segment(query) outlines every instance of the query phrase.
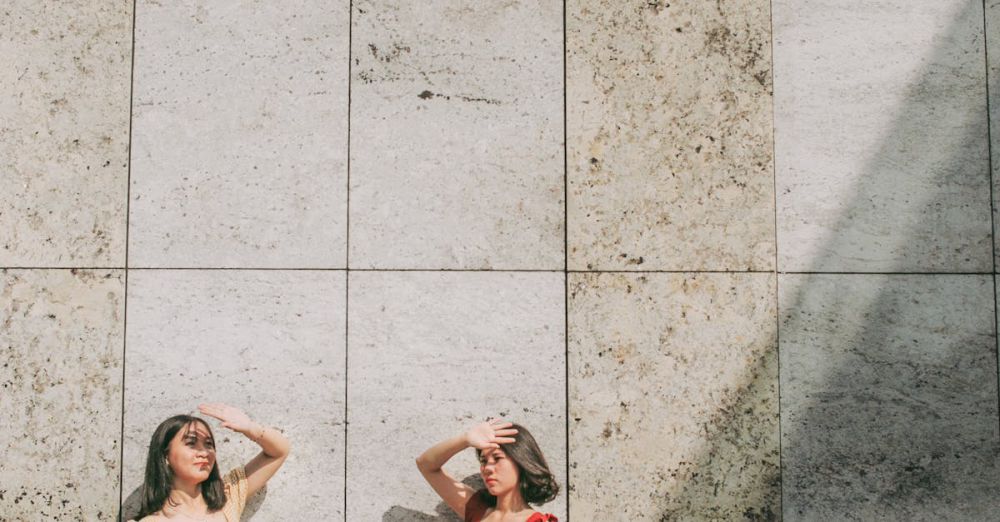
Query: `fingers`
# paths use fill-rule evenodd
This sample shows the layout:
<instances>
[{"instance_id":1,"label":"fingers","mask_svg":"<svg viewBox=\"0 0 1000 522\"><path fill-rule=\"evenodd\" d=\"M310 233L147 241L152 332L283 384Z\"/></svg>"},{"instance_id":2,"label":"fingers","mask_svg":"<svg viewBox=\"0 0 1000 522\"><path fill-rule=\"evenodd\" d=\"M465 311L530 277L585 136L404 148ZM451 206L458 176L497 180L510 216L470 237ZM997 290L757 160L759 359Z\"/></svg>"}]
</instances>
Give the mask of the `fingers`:
<instances>
[{"instance_id":1,"label":"fingers","mask_svg":"<svg viewBox=\"0 0 1000 522\"><path fill-rule=\"evenodd\" d=\"M505 437L502 437L494 439L496 443L503 444L514 443L515 439L513 438Z\"/></svg>"},{"instance_id":2,"label":"fingers","mask_svg":"<svg viewBox=\"0 0 1000 522\"><path fill-rule=\"evenodd\" d=\"M504 429L500 430L495 430L495 435L498 436L503 436L514 435L518 433L519 432L515 429Z\"/></svg>"},{"instance_id":3,"label":"fingers","mask_svg":"<svg viewBox=\"0 0 1000 522\"><path fill-rule=\"evenodd\" d=\"M198 406L199 411L204 414L218 419L222 419L225 415L224 407L226 406L219 403L203 403Z\"/></svg>"}]
</instances>

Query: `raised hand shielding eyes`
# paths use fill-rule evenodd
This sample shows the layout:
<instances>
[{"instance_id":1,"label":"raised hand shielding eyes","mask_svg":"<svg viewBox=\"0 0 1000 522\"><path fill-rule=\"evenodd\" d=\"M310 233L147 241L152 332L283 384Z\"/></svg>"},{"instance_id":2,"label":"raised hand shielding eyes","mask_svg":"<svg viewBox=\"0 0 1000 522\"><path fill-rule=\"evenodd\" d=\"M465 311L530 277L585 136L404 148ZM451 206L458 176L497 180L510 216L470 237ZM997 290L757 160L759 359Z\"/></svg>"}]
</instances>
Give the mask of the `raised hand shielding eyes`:
<instances>
[{"instance_id":1,"label":"raised hand shielding eyes","mask_svg":"<svg viewBox=\"0 0 1000 522\"><path fill-rule=\"evenodd\" d=\"M503 421L502 419L493 419L478 424L469 429L465 434L466 442L471 446L480 450L492 448L499 448L501 444L512 443L516 440L512 437L517 433L516 429L511 428L512 423Z\"/></svg>"}]
</instances>

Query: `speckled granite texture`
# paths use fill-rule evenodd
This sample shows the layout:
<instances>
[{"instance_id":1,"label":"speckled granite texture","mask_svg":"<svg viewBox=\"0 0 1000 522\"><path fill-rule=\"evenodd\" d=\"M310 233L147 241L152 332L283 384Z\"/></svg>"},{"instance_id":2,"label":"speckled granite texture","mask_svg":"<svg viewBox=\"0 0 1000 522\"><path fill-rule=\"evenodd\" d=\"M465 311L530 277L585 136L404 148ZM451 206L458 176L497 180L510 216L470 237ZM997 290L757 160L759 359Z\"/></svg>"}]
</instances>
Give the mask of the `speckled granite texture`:
<instances>
[{"instance_id":1,"label":"speckled granite texture","mask_svg":"<svg viewBox=\"0 0 1000 522\"><path fill-rule=\"evenodd\" d=\"M125 263L126 212L132 2L124 0L97 2L86 0L39 2L32 0L5 0L0 11L0 53L4 62L0 78L0 168L0 267L123 267Z\"/></svg>"},{"instance_id":2,"label":"speckled granite texture","mask_svg":"<svg viewBox=\"0 0 1000 522\"><path fill-rule=\"evenodd\" d=\"M319 512L332 521L343 515L345 334L345 273L337 271L272 271L130 270L125 389L124 498L135 498L140 485L150 436L161 421L177 413L193 413L200 402L227 402L244 409L254 419L282 430L293 444L294 454L267 487L266 499L256 512L256 520L310 520ZM212 422L218 441L220 466L224 471L246 462L259 451L257 444Z\"/></svg>"},{"instance_id":3,"label":"speckled granite texture","mask_svg":"<svg viewBox=\"0 0 1000 522\"><path fill-rule=\"evenodd\" d=\"M997 370L992 277L980 276L850 275L788 275L780 277L780 328L783 489L787 520L995 520L1000 508L1000 438L997 413Z\"/></svg>"},{"instance_id":4,"label":"speckled granite texture","mask_svg":"<svg viewBox=\"0 0 1000 522\"><path fill-rule=\"evenodd\" d=\"M301 0L278 2L252 2L193 0L164 2L139 0L136 10L136 44L130 219L129 267L343 268L346 261L346 200L348 1L312 2Z\"/></svg>"},{"instance_id":5,"label":"speckled granite texture","mask_svg":"<svg viewBox=\"0 0 1000 522\"><path fill-rule=\"evenodd\" d=\"M373 272L350 274L349 353L348 520L412 521L451 511L424 482L413 460L434 442L454 435L489 416L499 416L526 426L534 436L563 489L558 499L540 508L558 514L565 514L565 392L563 275L558 273L525 273ZM459 480L479 475L474 451L468 450L455 456L446 469Z\"/></svg>"},{"instance_id":6,"label":"speckled granite texture","mask_svg":"<svg viewBox=\"0 0 1000 522\"><path fill-rule=\"evenodd\" d=\"M779 269L793 271L983 271L992 270L983 14L981 2L962 0L910 0L825 2L820 0L777 0L773 1L775 102L775 138Z\"/></svg>"},{"instance_id":7,"label":"speckled granite texture","mask_svg":"<svg viewBox=\"0 0 1000 522\"><path fill-rule=\"evenodd\" d=\"M769 270L774 266L774 219L772 163L770 26L767 0L702 2L588 0L567 3L567 118L569 267L578 270Z\"/></svg>"},{"instance_id":8,"label":"speckled granite texture","mask_svg":"<svg viewBox=\"0 0 1000 522\"><path fill-rule=\"evenodd\" d=\"M124 272L119 270L2 270L0 276L0 416L3 426L0 437L0 520L111 520L117 511L121 421L124 293Z\"/></svg>"},{"instance_id":9,"label":"speckled granite texture","mask_svg":"<svg viewBox=\"0 0 1000 522\"><path fill-rule=\"evenodd\" d=\"M569 372L571 516L573 520L775 520L781 513L778 440L778 374L774 327L776 315L775 280L773 274L573 274L569 289Z\"/></svg>"},{"instance_id":10,"label":"speckled granite texture","mask_svg":"<svg viewBox=\"0 0 1000 522\"><path fill-rule=\"evenodd\" d=\"M565 521L991 520L1000 512L1000 427L995 258L990 192L999 193L1000 0L588 0L410 1L120 0L40 2L8 0L0 10L0 87L0 295L0 520L109 520L134 513L149 437L159 421L207 400L229 401L289 434L294 453L265 493L254 498L244 520L455 521L419 474L412 459L429 446L492 414L525 423L537 436L563 491L542 509ZM245 463L258 448L216 425L223 468ZM477 487L474 454L467 450L447 466L453 474Z\"/></svg>"},{"instance_id":11,"label":"speckled granite texture","mask_svg":"<svg viewBox=\"0 0 1000 522\"><path fill-rule=\"evenodd\" d=\"M421 2L393 1L354 1L351 142L350 263L353 268L563 269L563 244L562 15L559 2L447 0Z\"/></svg>"}]
</instances>

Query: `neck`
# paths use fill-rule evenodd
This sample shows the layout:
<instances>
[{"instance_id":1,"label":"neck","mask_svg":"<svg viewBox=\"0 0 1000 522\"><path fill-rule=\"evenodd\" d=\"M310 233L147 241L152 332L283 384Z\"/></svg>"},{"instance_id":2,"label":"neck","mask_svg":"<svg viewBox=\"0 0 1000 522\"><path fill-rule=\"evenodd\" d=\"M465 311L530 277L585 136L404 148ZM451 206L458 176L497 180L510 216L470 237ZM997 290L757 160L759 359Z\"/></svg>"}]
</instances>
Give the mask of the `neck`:
<instances>
[{"instance_id":1,"label":"neck","mask_svg":"<svg viewBox=\"0 0 1000 522\"><path fill-rule=\"evenodd\" d=\"M524 500L520 492L516 487L513 490L505 494L496 497L496 505L495 510L501 514L508 513L516 513L531 508Z\"/></svg>"},{"instance_id":2,"label":"neck","mask_svg":"<svg viewBox=\"0 0 1000 522\"><path fill-rule=\"evenodd\" d=\"M206 506L205 502L202 496L202 491L199 483L179 480L175 480L169 497L173 503L190 508L200 508Z\"/></svg>"}]
</instances>

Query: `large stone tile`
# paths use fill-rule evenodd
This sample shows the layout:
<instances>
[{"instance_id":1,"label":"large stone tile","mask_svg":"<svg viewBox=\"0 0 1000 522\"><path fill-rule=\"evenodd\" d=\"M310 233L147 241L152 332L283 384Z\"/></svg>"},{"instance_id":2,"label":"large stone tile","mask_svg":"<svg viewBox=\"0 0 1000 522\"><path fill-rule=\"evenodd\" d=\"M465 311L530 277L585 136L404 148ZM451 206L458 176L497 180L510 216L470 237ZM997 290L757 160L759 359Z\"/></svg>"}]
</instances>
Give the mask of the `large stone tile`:
<instances>
[{"instance_id":1,"label":"large stone tile","mask_svg":"<svg viewBox=\"0 0 1000 522\"><path fill-rule=\"evenodd\" d=\"M780 278L782 451L785 516L790 520L995 520L1000 506L996 485L1000 479L1000 437L998 433L996 343L991 276L957 276L791 275Z\"/></svg>"},{"instance_id":2,"label":"large stone tile","mask_svg":"<svg viewBox=\"0 0 1000 522\"><path fill-rule=\"evenodd\" d=\"M0 518L7 520L112 520L117 512L119 489L124 291L124 272L117 270L1 270L0 275L0 351L3 363L0 367L0 455Z\"/></svg>"},{"instance_id":3,"label":"large stone tile","mask_svg":"<svg viewBox=\"0 0 1000 522\"><path fill-rule=\"evenodd\" d=\"M149 440L158 423L174 414L195 412L198 402L221 401L241 407L254 419L281 429L292 442L292 455L270 484L262 505L260 496L254 503L258 520L310 520L318 513L332 520L343 516L345 348L345 272L332 271L197 271L131 270L129 281L128 322L126 347L124 493L134 500L137 488L141 486ZM220 441L218 458L223 471L244 463L259 451L258 446L242 436L226 430L213 420L213 430Z\"/></svg>"},{"instance_id":4,"label":"large stone tile","mask_svg":"<svg viewBox=\"0 0 1000 522\"><path fill-rule=\"evenodd\" d=\"M563 144L562 13L559 2L446 0L427 2L362 0L354 2L351 147L350 258L351 267L426 268L562 269L564 264Z\"/></svg>"},{"instance_id":5,"label":"large stone tile","mask_svg":"<svg viewBox=\"0 0 1000 522\"><path fill-rule=\"evenodd\" d=\"M357 272L350 274L348 434L348 520L374 520L408 522L415 520L456 520L415 468L414 459L429 446L491 416L499 416L526 426L536 438L562 489L554 502L537 507L565 519L565 451L564 281L562 273ZM472 449L455 456L445 468L458 479L477 478L479 469Z\"/></svg>"},{"instance_id":6,"label":"large stone tile","mask_svg":"<svg viewBox=\"0 0 1000 522\"><path fill-rule=\"evenodd\" d=\"M129 265L137 267L233 267L344 268L346 260L346 181L349 1L326 2L255 2L191 0L166 2L140 0L137 10Z\"/></svg>"},{"instance_id":7,"label":"large stone tile","mask_svg":"<svg viewBox=\"0 0 1000 522\"><path fill-rule=\"evenodd\" d=\"M773 520L781 514L780 500L777 354L775 350L776 304L773 274L574 274L570 280L569 315L569 369L571 518L577 520Z\"/></svg>"},{"instance_id":8,"label":"large stone tile","mask_svg":"<svg viewBox=\"0 0 1000 522\"><path fill-rule=\"evenodd\" d=\"M870 1L777 0L773 1L775 104L775 139L779 269L787 271L989 271L992 267L982 3L964 0L896 0Z\"/></svg>"},{"instance_id":9,"label":"large stone tile","mask_svg":"<svg viewBox=\"0 0 1000 522\"><path fill-rule=\"evenodd\" d=\"M769 7L767 0L703 2L584 0L567 5L568 234L571 269L641 269L686 270L772 269L774 264L774 228L770 32Z\"/></svg>"},{"instance_id":10,"label":"large stone tile","mask_svg":"<svg viewBox=\"0 0 1000 522\"><path fill-rule=\"evenodd\" d=\"M131 55L132 1L122 0L98 2L83 0L59 2L39 2L31 0L7 0L0 14L0 53L5 64L0 76L0 172L0 266L43 267L124 267L125 254Z\"/></svg>"}]
</instances>

